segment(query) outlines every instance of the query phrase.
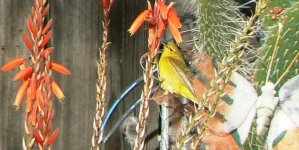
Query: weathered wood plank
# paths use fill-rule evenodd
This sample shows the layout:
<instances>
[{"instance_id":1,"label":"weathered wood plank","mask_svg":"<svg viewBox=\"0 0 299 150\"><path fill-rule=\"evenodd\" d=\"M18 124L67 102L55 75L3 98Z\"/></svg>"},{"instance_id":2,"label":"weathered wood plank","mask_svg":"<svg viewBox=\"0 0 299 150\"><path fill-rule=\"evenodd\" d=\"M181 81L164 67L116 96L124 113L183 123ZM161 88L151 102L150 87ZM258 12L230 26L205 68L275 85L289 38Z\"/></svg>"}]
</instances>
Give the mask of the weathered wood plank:
<instances>
[{"instance_id":1,"label":"weathered wood plank","mask_svg":"<svg viewBox=\"0 0 299 150\"><path fill-rule=\"evenodd\" d=\"M56 48L53 59L55 61L64 64L72 71L72 75L69 77L65 77L56 73L55 78L64 90L66 97L66 101L62 104L56 101L55 105L57 112L55 123L56 122L55 126L60 128L61 132L54 149L89 149L91 144L92 126L93 119L95 108L95 94L96 68L98 27L97 25L98 21L98 1L89 1L89 2L77 0L72 1L60 0L51 1L51 16L54 20L54 27L53 25L54 37L52 43Z\"/></svg>"},{"instance_id":2,"label":"weathered wood plank","mask_svg":"<svg viewBox=\"0 0 299 150\"><path fill-rule=\"evenodd\" d=\"M14 0L6 1L8 0L0 0L0 63L1 65L10 60L21 56L28 55L25 45L22 40L22 32L26 30L25 21L28 16L28 13L23 12L30 12L32 4L30 0L26 0L22 1ZM21 141L24 133L24 121L23 107L19 110L15 110L12 104L13 104L16 93L16 90L20 87L20 82L14 83L12 79L13 75L20 70L16 69L12 72L5 74L0 72L0 138L0 149L5 150L22 149L22 145Z\"/></svg>"},{"instance_id":3,"label":"weathered wood plank","mask_svg":"<svg viewBox=\"0 0 299 150\"><path fill-rule=\"evenodd\" d=\"M54 27L53 25L54 37L50 44L56 47L53 57L54 61L64 64L72 71L72 75L68 78L58 74L53 75L64 91L66 96L66 101L62 104L55 100L56 117L54 127L59 127L61 132L53 149L70 149L74 150L89 149L91 144L92 126L93 119L95 112L95 90L96 75L97 49L101 41L99 35L102 30L100 21L103 17L100 8L101 0L95 1L85 1L75 0L71 1L61 0L50 1L51 7L51 16L54 20ZM109 65L108 63L109 72L108 91L107 96L108 104L112 104L114 99L124 90L127 85L138 77L142 72L139 62L139 58L147 50L147 45L146 30L141 30L135 37L130 37L127 30L135 18L146 6L144 1L116 1L115 5L112 10L111 19L111 39L112 43L108 53ZM30 0L21 1L15 0L0 0L0 65L14 58L28 54L25 50L26 48L22 40L22 32L25 31L25 20L29 14L34 1ZM0 73L0 149L6 150L11 149L21 149L21 140L24 133L23 121L24 119L24 111L23 106L20 110L15 111L12 105L14 98L20 83L13 83L11 78L16 71L8 74ZM130 146L124 141L123 134L119 131L110 140L106 145L106 149L130 149ZM140 95L140 87L123 103L117 111L111 122L112 125L118 118ZM150 132L158 127L158 117L159 113L157 105L153 104L151 108L150 124L148 131ZM148 143L147 149L155 149L158 144L156 137Z\"/></svg>"}]
</instances>

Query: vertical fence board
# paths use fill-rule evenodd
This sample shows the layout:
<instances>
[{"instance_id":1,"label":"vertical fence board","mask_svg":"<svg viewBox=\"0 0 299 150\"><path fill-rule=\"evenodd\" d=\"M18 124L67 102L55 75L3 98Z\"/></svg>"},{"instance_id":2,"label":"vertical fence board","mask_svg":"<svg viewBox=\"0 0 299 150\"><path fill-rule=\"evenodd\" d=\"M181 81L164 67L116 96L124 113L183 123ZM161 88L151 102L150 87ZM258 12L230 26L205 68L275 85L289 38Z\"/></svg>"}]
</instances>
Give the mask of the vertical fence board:
<instances>
[{"instance_id":1,"label":"vertical fence board","mask_svg":"<svg viewBox=\"0 0 299 150\"><path fill-rule=\"evenodd\" d=\"M20 0L0 0L0 63L1 65L10 60L21 56L28 55L25 45L22 40L22 32L26 30L25 21L29 13L23 13L26 12L30 12L32 4L31 4L30 0L18 1ZM16 94L21 82L13 83L12 77L20 69L16 69L8 73L0 73L0 138L0 149L7 150L23 149L21 143L24 132L24 109L15 110L12 104L13 104Z\"/></svg>"},{"instance_id":2,"label":"vertical fence board","mask_svg":"<svg viewBox=\"0 0 299 150\"><path fill-rule=\"evenodd\" d=\"M50 44L56 48L53 54L53 61L63 64L71 70L72 74L67 77L54 73L54 77L65 92L66 97L65 102L61 104L55 99L54 101L56 113L56 118L54 121L54 127L60 128L60 134L55 144L53 149L67 149L76 150L89 149L91 144L92 126L93 118L95 114L95 93L97 53L98 48L101 43L101 39L100 34L102 31L101 21L103 17L101 6L101 0L87 1L75 0L71 1L63 0L50 0L51 10L50 16L54 19L54 27L53 25L54 36ZM108 53L108 81L107 102L110 106L113 102L129 84L142 74L142 70L139 64L139 60L141 56L147 49L147 44L146 29L142 28L135 37L131 37L127 31L132 22L136 17L146 6L146 1L117 1L112 9L111 18L111 43ZM17 0L0 0L0 66L9 60L21 56L28 55L25 45L22 40L22 34L26 29L25 21L29 15L34 1L30 0L19 1ZM12 82L12 77L17 71L16 70L8 74L0 73L0 150L21 149L21 140L24 133L24 106L19 110L15 110L12 105L16 93L20 84ZM141 87L130 95L121 105L114 115L110 123L109 128L121 116L140 95ZM106 150L123 149L131 149L129 145L124 141L124 136L119 130L109 141L106 145ZM150 123L148 127L148 132L150 133L158 128L159 109L156 104L151 104ZM153 149L157 148L158 144L157 138L152 138L147 146L147 149ZM137 108L135 115L139 112Z\"/></svg>"},{"instance_id":3,"label":"vertical fence board","mask_svg":"<svg viewBox=\"0 0 299 150\"><path fill-rule=\"evenodd\" d=\"M97 36L98 30L97 23L98 1L89 1L89 2L78 0L69 1L65 0L55 0L51 2L51 16L54 20L54 27L53 25L54 37L52 43L56 48L54 55L53 60L66 65L72 72L71 76L65 77L59 74L55 74L55 78L61 86L65 93L66 97L65 102L62 104L56 101L55 105L57 112L55 123L56 127L62 128L55 149L89 149L91 144L92 124L95 108L95 92L96 90L95 85L96 77L97 41L98 43Z\"/></svg>"}]
</instances>

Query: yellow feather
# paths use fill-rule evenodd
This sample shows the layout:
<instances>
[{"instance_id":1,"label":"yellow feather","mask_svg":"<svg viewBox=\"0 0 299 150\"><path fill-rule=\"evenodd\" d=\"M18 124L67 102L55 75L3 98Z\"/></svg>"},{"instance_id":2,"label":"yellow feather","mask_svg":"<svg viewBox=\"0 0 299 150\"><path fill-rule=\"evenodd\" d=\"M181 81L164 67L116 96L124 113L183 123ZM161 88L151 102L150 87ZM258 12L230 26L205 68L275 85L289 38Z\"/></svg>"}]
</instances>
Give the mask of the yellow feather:
<instances>
[{"instance_id":1,"label":"yellow feather","mask_svg":"<svg viewBox=\"0 0 299 150\"><path fill-rule=\"evenodd\" d=\"M193 88L192 83L187 75L188 69L185 62L184 63L183 55L181 51L178 46L174 43L168 43L164 48L158 65L159 69L159 77L161 84L162 89L168 92L176 94L186 98L194 102L195 103L200 104L200 100L198 99L194 93L194 89Z\"/></svg>"}]
</instances>

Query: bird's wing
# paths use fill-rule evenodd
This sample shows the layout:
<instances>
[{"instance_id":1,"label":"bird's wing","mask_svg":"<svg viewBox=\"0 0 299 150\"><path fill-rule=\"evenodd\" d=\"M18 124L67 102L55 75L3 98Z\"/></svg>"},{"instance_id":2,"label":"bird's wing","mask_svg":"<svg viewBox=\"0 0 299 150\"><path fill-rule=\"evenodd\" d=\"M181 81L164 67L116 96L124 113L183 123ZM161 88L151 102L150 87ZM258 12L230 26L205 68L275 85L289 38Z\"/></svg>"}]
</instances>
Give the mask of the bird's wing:
<instances>
[{"instance_id":1,"label":"bird's wing","mask_svg":"<svg viewBox=\"0 0 299 150\"><path fill-rule=\"evenodd\" d=\"M170 59L169 60L170 66L173 67L178 74L180 78L185 84L189 89L191 91L194 93L195 93L194 89L190 80L187 76L187 72L185 68L184 68L181 66L185 64L180 64L180 62Z\"/></svg>"},{"instance_id":2,"label":"bird's wing","mask_svg":"<svg viewBox=\"0 0 299 150\"><path fill-rule=\"evenodd\" d=\"M291 142L293 138L287 138L287 135L291 134L295 134L292 132L296 132L298 136L299 120L298 122L299 114L299 75L296 76L290 79L280 88L279 93L279 103L274 113L274 117L272 118L270 127L267 139L268 143L268 147L271 148L277 144L286 143L292 143L291 145L295 146L299 146L299 142L298 141L294 142ZM286 142L281 142L284 141Z\"/></svg>"}]
</instances>

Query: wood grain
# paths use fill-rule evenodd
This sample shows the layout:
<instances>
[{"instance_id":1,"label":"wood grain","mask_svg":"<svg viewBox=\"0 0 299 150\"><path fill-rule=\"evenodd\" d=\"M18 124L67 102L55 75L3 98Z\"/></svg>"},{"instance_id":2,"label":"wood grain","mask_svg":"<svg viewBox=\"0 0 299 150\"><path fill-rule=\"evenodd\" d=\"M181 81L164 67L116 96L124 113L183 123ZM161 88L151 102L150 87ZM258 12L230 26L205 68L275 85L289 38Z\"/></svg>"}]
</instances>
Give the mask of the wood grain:
<instances>
[{"instance_id":1,"label":"wood grain","mask_svg":"<svg viewBox=\"0 0 299 150\"><path fill-rule=\"evenodd\" d=\"M66 1L68 0L50 0L51 9L50 12L50 17L54 19L54 27L53 25L54 36L50 44L56 48L53 54L53 61L63 64L71 70L72 74L68 77L55 73L54 77L62 88L66 96L66 100L62 104L55 99L56 118L54 121L54 127L60 128L60 134L55 144L53 149L62 150L85 150L90 148L91 144L92 126L93 118L95 114L96 78L97 49L101 43L101 20L103 17L101 7L101 0L86 1L78 0ZM146 7L145 1L116 1L111 14L111 43L108 53L108 83L107 104L111 105L113 102L129 84L142 74L142 70L139 64L139 60L141 56L147 49L147 33L145 29L141 29L136 36L131 38L127 30L137 15ZM22 40L22 33L26 30L25 21L29 15L32 6L34 1L30 0L18 1L20 0L0 0L0 66L12 59L21 56L28 55L25 45ZM24 106L19 110L15 110L12 105L15 95L20 84L12 82L12 78L17 69L9 73L0 73L0 150L13 150L22 149L21 141L24 130ZM123 134L119 130L110 140L105 146L107 150L121 150L132 149L124 140ZM115 113L110 123L109 127L115 123L118 118L140 95L140 88L131 94ZM150 122L148 130L149 133L158 128L159 109L156 104L152 104ZM147 145L147 149L155 149L159 145L156 136ZM135 113L137 116L138 110Z\"/></svg>"}]
</instances>

